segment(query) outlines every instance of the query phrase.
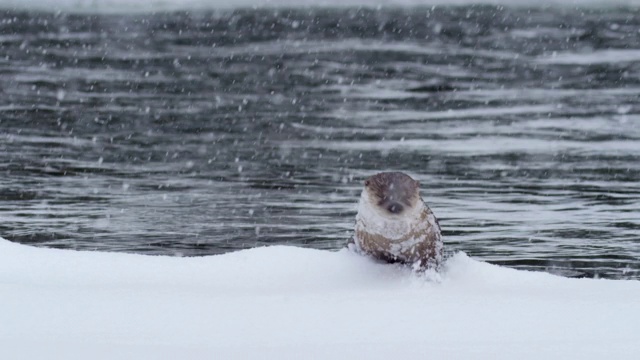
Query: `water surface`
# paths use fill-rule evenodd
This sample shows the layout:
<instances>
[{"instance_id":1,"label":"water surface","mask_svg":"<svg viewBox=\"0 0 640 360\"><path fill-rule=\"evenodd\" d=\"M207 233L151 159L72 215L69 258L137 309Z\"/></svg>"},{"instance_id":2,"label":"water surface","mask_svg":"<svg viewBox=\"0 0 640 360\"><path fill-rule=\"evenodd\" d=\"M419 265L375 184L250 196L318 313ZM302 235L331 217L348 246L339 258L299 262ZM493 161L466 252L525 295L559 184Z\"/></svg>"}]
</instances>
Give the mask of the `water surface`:
<instances>
[{"instance_id":1,"label":"water surface","mask_svg":"<svg viewBox=\"0 0 640 360\"><path fill-rule=\"evenodd\" d=\"M185 256L215 254L262 245L283 244L338 250L351 234L362 179L381 170L405 171L421 181L423 196L440 219L449 252L464 251L478 259L522 269L542 270L572 276L640 279L640 12L636 9L514 9L478 6L449 8L318 10L247 10L126 15L76 15L3 11L0 19L0 236L17 242L48 247Z\"/></svg>"}]
</instances>

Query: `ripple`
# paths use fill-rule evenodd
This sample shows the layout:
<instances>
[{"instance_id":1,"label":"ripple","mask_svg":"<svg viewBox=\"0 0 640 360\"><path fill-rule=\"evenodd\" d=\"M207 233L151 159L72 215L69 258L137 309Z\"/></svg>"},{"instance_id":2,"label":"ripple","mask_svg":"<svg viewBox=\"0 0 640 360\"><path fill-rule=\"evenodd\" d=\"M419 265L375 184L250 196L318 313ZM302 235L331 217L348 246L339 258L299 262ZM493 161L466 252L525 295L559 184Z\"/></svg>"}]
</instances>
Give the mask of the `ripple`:
<instances>
[{"instance_id":1,"label":"ripple","mask_svg":"<svg viewBox=\"0 0 640 360\"><path fill-rule=\"evenodd\" d=\"M125 16L5 12L0 15L0 86L0 186L1 212L0 237L48 247L188 256L215 254L256 246L286 244L334 250L342 247L351 234L362 179L381 170L405 171L420 181L424 198L440 219L449 252L463 251L479 259L517 268L581 277L639 278L640 180L640 81L634 61L638 55L640 22L626 9L593 10L439 6L413 9L284 9L130 14Z\"/></svg>"},{"instance_id":2,"label":"ripple","mask_svg":"<svg viewBox=\"0 0 640 360\"><path fill-rule=\"evenodd\" d=\"M603 50L592 50L588 52L578 53L571 52L561 53L555 53L535 59L538 62L548 64L575 65L586 65L609 64L635 62L640 60L640 49L607 49Z\"/></svg>"}]
</instances>

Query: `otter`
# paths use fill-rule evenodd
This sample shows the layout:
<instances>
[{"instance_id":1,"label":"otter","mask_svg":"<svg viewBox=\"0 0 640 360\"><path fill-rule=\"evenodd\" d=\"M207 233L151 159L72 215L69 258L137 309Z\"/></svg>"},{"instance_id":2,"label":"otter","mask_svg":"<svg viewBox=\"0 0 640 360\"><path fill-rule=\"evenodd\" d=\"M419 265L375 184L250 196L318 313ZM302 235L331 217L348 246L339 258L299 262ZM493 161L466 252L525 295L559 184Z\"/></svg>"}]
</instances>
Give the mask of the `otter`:
<instances>
[{"instance_id":1,"label":"otter","mask_svg":"<svg viewBox=\"0 0 640 360\"><path fill-rule=\"evenodd\" d=\"M440 226L436 217L420 196L419 182L400 172L382 172L367 178L364 182L364 188L360 198L356 220L354 236L349 247L361 253L367 254L377 259L391 263L399 263L411 265L415 270L422 271L429 269L438 270L442 261L443 253L443 245Z\"/></svg>"}]
</instances>

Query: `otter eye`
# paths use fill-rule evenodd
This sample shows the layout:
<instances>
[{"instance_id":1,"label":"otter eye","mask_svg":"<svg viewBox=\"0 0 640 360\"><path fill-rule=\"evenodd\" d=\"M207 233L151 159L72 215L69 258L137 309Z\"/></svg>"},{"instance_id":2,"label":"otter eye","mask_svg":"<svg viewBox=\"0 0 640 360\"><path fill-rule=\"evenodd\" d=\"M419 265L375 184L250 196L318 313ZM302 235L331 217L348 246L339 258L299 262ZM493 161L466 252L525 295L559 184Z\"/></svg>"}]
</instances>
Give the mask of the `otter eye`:
<instances>
[{"instance_id":1,"label":"otter eye","mask_svg":"<svg viewBox=\"0 0 640 360\"><path fill-rule=\"evenodd\" d=\"M370 181L369 180L365 180L364 183L365 186L369 186L370 185Z\"/></svg>"}]
</instances>

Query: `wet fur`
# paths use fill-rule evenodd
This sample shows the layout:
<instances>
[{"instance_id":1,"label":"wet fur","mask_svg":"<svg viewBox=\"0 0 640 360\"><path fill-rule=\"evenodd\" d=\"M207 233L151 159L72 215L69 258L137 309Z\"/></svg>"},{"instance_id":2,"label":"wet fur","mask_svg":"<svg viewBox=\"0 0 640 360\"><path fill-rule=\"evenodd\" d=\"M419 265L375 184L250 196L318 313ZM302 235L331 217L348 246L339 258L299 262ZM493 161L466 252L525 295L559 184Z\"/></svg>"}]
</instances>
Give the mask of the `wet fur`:
<instances>
[{"instance_id":1,"label":"wet fur","mask_svg":"<svg viewBox=\"0 0 640 360\"><path fill-rule=\"evenodd\" d=\"M442 261L443 247L439 223L433 213L420 197L419 192L419 183L403 173L381 173L366 179L356 222L353 244L358 251L385 262L408 264L419 270L424 270L432 268L438 269ZM375 219L380 219L384 222L392 225L398 223L402 224L409 222L408 231L398 233L396 237L390 238L375 231L375 227L381 224L370 224ZM385 214L386 207L391 202L401 202L407 210L400 214ZM371 210L367 207L378 207ZM372 219L370 214L374 214Z\"/></svg>"},{"instance_id":2,"label":"wet fur","mask_svg":"<svg viewBox=\"0 0 640 360\"><path fill-rule=\"evenodd\" d=\"M375 175L366 180L365 181L365 185L378 199L378 206L384 206L387 201L394 200L400 202L405 206L410 207L420 200L419 193L419 183L403 173L397 173L389 172ZM389 199L389 188L390 184L396 185L395 194L397 199Z\"/></svg>"}]
</instances>

